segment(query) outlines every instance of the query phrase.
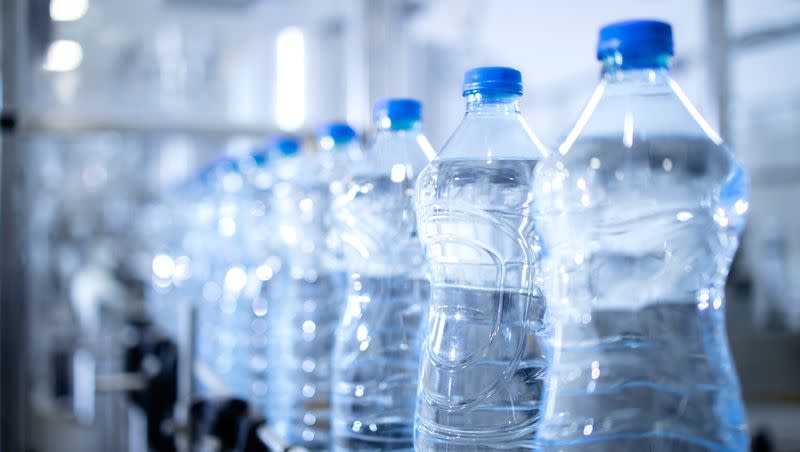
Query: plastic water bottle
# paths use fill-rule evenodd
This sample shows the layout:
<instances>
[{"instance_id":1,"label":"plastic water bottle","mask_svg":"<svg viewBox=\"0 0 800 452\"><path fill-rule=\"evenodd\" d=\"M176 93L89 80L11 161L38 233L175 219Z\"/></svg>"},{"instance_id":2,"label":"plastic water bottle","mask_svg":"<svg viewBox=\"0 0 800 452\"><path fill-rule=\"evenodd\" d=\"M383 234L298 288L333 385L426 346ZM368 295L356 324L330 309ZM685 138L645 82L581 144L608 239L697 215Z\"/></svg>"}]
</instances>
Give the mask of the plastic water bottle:
<instances>
[{"instance_id":1,"label":"plastic water bottle","mask_svg":"<svg viewBox=\"0 0 800 452\"><path fill-rule=\"evenodd\" d=\"M415 447L422 451L530 450L534 447L544 372L546 367L544 309L537 266L538 245L534 225L535 208L531 194L534 169L547 152L520 116L518 101L522 93L521 73L513 68L483 67L466 72L463 91L467 101L466 116L439 153L419 177L417 186L419 234L426 250L432 289L431 303L423 350L415 424Z\"/></svg>"},{"instance_id":2,"label":"plastic water bottle","mask_svg":"<svg viewBox=\"0 0 800 452\"><path fill-rule=\"evenodd\" d=\"M670 76L670 58L673 53L672 29L668 23L647 20L615 23L601 29L597 55L602 64L602 79L576 124L550 160L537 170L536 200L541 212L541 238L546 250L548 317L553 329L553 359L548 377L539 438L545 451L746 451L748 440L739 386L727 342L724 320L724 283L748 209L748 182L741 167Z\"/></svg>"},{"instance_id":3,"label":"plastic water bottle","mask_svg":"<svg viewBox=\"0 0 800 452\"><path fill-rule=\"evenodd\" d=\"M413 419L417 386L420 343L420 323L427 309L429 288L422 249L418 241L414 201L416 177L435 153L421 130L421 103L411 99L388 99L375 104L373 114L378 130L374 143L367 153L364 162L355 169L334 203L334 234L343 252L348 276L347 305L336 333L333 360L332 429L335 451L413 450Z\"/></svg>"},{"instance_id":4,"label":"plastic water bottle","mask_svg":"<svg viewBox=\"0 0 800 452\"><path fill-rule=\"evenodd\" d=\"M197 343L199 359L211 373L201 381L204 394L211 395L229 394L258 403L263 397L266 389L264 381L265 351L259 338L267 335L265 321L259 318L261 280L257 276L258 265L265 260L266 249L255 249L245 233L254 229L253 188L247 182L239 159L221 158L200 176L208 191L198 208L212 219L198 222L202 227L193 233L198 262L194 266L203 277L199 295ZM214 382L213 387L209 387L208 382Z\"/></svg>"},{"instance_id":5,"label":"plastic water bottle","mask_svg":"<svg viewBox=\"0 0 800 452\"><path fill-rule=\"evenodd\" d=\"M345 125L335 124L328 127L319 135L320 151L297 154L299 143L285 147L284 157L274 162L276 178L270 209L274 231L281 240L281 269L272 291L269 319L272 338L268 358L268 390L266 413L268 420L285 442L316 450L330 448L330 362L335 328L344 305L343 285L345 280L343 267L335 255L329 252L330 208L332 197L341 190L341 184L331 183L345 175L360 154L355 132Z\"/></svg>"},{"instance_id":6,"label":"plastic water bottle","mask_svg":"<svg viewBox=\"0 0 800 452\"><path fill-rule=\"evenodd\" d=\"M221 356L224 333L221 327L220 303L222 296L222 288L221 281L224 277L225 263L229 260L228 255L218 255L217 251L223 249L230 235L230 229L228 220L233 221L229 216L220 217L221 199L232 199L238 194L239 188L235 186L228 194L224 193L222 181L226 173L236 176L234 162L227 158L219 157L200 171L194 184L188 210L189 220L183 241L183 248L189 260L191 277L187 288L196 308L197 322L195 333L196 375L196 387L200 395L211 397L232 392L224 383L223 375L227 373L231 367L230 356Z\"/></svg>"}]
</instances>

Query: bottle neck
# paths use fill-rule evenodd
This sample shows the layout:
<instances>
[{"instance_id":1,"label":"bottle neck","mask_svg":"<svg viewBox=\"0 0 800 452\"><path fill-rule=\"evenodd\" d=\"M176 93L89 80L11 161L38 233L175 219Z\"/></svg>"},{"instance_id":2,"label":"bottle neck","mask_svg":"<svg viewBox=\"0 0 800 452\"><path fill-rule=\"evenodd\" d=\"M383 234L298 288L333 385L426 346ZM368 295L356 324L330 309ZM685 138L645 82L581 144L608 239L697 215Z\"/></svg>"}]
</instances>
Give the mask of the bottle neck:
<instances>
[{"instance_id":1,"label":"bottle neck","mask_svg":"<svg viewBox=\"0 0 800 452\"><path fill-rule=\"evenodd\" d=\"M319 142L318 152L322 155L326 155L335 156L348 154L352 148L356 145L355 140L344 141L336 142L329 137L323 137Z\"/></svg>"},{"instance_id":2,"label":"bottle neck","mask_svg":"<svg viewBox=\"0 0 800 452\"><path fill-rule=\"evenodd\" d=\"M376 122L378 133L383 135L401 132L421 132L421 120L417 119L415 120L411 119L407 120L395 120L393 121L387 117L379 118Z\"/></svg>"},{"instance_id":3,"label":"bottle neck","mask_svg":"<svg viewBox=\"0 0 800 452\"><path fill-rule=\"evenodd\" d=\"M453 133L436 156L438 160L454 159L491 161L509 159L537 160L547 155L546 149L530 129L520 112L519 101L521 93L473 91L465 93L467 103L465 115Z\"/></svg>"},{"instance_id":4,"label":"bottle neck","mask_svg":"<svg viewBox=\"0 0 800 452\"><path fill-rule=\"evenodd\" d=\"M520 95L516 94L500 93L491 93L473 92L465 95L467 103L466 108L467 115L490 115L494 116L513 115L519 114L519 101Z\"/></svg>"},{"instance_id":5,"label":"bottle neck","mask_svg":"<svg viewBox=\"0 0 800 452\"><path fill-rule=\"evenodd\" d=\"M667 54L644 57L631 57L623 58L621 54L618 53L607 56L601 60L601 78L608 83L638 83L655 84L668 83L670 79L670 56Z\"/></svg>"}]
</instances>

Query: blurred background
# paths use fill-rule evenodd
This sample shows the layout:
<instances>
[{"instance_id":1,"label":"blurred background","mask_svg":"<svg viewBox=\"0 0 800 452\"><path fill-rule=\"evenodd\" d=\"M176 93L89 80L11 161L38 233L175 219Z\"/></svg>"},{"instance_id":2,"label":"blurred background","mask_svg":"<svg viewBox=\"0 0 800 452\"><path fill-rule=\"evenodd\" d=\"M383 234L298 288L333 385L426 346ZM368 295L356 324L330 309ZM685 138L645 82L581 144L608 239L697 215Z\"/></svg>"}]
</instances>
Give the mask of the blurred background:
<instances>
[{"instance_id":1,"label":"blurred background","mask_svg":"<svg viewBox=\"0 0 800 452\"><path fill-rule=\"evenodd\" d=\"M171 413L157 418L159 435L180 430L181 421L170 416L183 401L178 382L181 357L188 356L180 343L154 355L149 380L125 366L143 339L136 328L143 316L143 299L152 286L152 257L147 243L160 214L152 207L162 194L220 153L240 156L262 145L269 134L288 130L310 139L316 123L345 119L368 138L371 102L383 96L414 96L424 101L425 132L435 148L441 146L464 113L459 84L464 70L477 65L509 65L521 69L524 79L523 114L544 143L555 143L574 119L596 83L599 68L593 54L599 25L629 17L657 17L673 23L676 44L675 77L702 113L724 135L748 170L752 183L750 219L728 283L728 320L730 341L743 388L755 450L800 451L800 215L800 81L796 70L800 55L800 0L609 0L603 1L441 0L1 0L2 124L0 323L0 448L4 451L143 451L153 447L153 410Z\"/></svg>"}]
</instances>

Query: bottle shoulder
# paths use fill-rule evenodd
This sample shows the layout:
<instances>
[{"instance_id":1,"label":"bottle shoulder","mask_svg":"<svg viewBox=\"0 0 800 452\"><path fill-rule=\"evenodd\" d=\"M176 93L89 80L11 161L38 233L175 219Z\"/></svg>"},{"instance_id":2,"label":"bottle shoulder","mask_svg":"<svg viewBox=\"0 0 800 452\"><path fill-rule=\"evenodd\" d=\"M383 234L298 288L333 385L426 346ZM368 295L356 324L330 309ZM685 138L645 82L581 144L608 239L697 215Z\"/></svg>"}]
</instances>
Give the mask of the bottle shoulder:
<instances>
[{"instance_id":1,"label":"bottle shoulder","mask_svg":"<svg viewBox=\"0 0 800 452\"><path fill-rule=\"evenodd\" d=\"M615 84L601 81L575 122L556 149L557 152L565 156L576 143L588 141L596 141L602 139L616 139L629 148L635 141L662 140L675 137L699 142L706 140L718 145L722 145L722 140L689 100L678 85L668 77L656 83Z\"/></svg>"},{"instance_id":2,"label":"bottle shoulder","mask_svg":"<svg viewBox=\"0 0 800 452\"><path fill-rule=\"evenodd\" d=\"M526 160L540 160L550 153L533 132L522 117L518 114L510 114L499 116L472 116L468 113L436 156L436 160L499 160L503 159Z\"/></svg>"},{"instance_id":3,"label":"bottle shoulder","mask_svg":"<svg viewBox=\"0 0 800 452\"><path fill-rule=\"evenodd\" d=\"M365 154L365 158L353 166L351 173L355 176L370 177L390 176L395 180L403 178L415 178L435 155L435 151L423 134L415 132L407 133L379 134L375 141Z\"/></svg>"},{"instance_id":4,"label":"bottle shoulder","mask_svg":"<svg viewBox=\"0 0 800 452\"><path fill-rule=\"evenodd\" d=\"M541 186L546 189L548 185L566 183L581 187L578 191L584 191L588 187L624 187L635 192L641 192L656 187L665 195L690 190L696 194L701 193L718 192L738 174L745 175L742 167L728 147L688 100L676 83L664 75L652 83L640 80L630 83L609 83L605 80L600 83L573 127L553 154L539 169ZM733 183L746 184L746 177L738 176Z\"/></svg>"}]
</instances>

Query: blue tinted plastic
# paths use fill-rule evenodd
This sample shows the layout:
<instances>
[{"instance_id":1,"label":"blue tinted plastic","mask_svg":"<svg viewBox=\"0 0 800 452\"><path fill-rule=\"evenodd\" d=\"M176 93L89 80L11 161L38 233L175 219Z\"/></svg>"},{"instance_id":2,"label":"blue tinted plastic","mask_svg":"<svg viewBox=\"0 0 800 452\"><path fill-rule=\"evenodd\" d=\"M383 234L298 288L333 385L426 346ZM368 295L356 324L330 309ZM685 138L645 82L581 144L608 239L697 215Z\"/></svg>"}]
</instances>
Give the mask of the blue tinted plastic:
<instances>
[{"instance_id":1,"label":"blue tinted plastic","mask_svg":"<svg viewBox=\"0 0 800 452\"><path fill-rule=\"evenodd\" d=\"M333 386L332 409L333 447L335 451L413 450L413 418L417 381L420 344L420 324L427 312L429 287L422 249L418 241L414 208L414 186L417 176L434 154L416 122L416 126L402 129L380 128L373 145L366 153L366 158L344 182L344 189L334 202L334 237L343 256L348 277L346 288L347 305L337 329L333 358Z\"/></svg>"},{"instance_id":2,"label":"blue tinted plastic","mask_svg":"<svg viewBox=\"0 0 800 452\"><path fill-rule=\"evenodd\" d=\"M444 451L533 450L546 360L540 274L536 265L538 248L533 219L535 209L531 201L534 169L546 153L519 113L517 87L509 92L495 91L489 95L479 91L468 95L465 117L438 155L419 176L417 184L417 213L420 238L425 248L431 281L431 303L423 347L415 424L415 445L417 450ZM464 79L473 80L473 70Z\"/></svg>"},{"instance_id":3,"label":"blue tinted plastic","mask_svg":"<svg viewBox=\"0 0 800 452\"><path fill-rule=\"evenodd\" d=\"M347 176L360 156L357 140L336 148L346 152L330 152L337 146L333 144L322 152L302 153L296 157L279 159L273 163L276 179L270 200L270 228L264 232L279 240L278 269L270 275L273 283L265 297L270 300L270 310L266 318L270 335L267 360L270 364L267 383L271 394L266 400L266 415L275 430L289 444L301 445L311 450L326 450L330 445L331 356L333 344L333 333L344 305L345 272L340 257L329 250L331 201L344 189L338 179Z\"/></svg>"},{"instance_id":4,"label":"blue tinted plastic","mask_svg":"<svg viewBox=\"0 0 800 452\"><path fill-rule=\"evenodd\" d=\"M545 273L548 316L554 332L553 352L539 434L543 450L615 452L625 450L746 451L748 439L739 385L728 346L724 323L725 281L748 210L747 180L741 166L676 84L666 67L632 67L606 59L600 83L576 123L552 157L537 168L535 200L541 212L536 221L548 256L541 262Z\"/></svg>"}]
</instances>

